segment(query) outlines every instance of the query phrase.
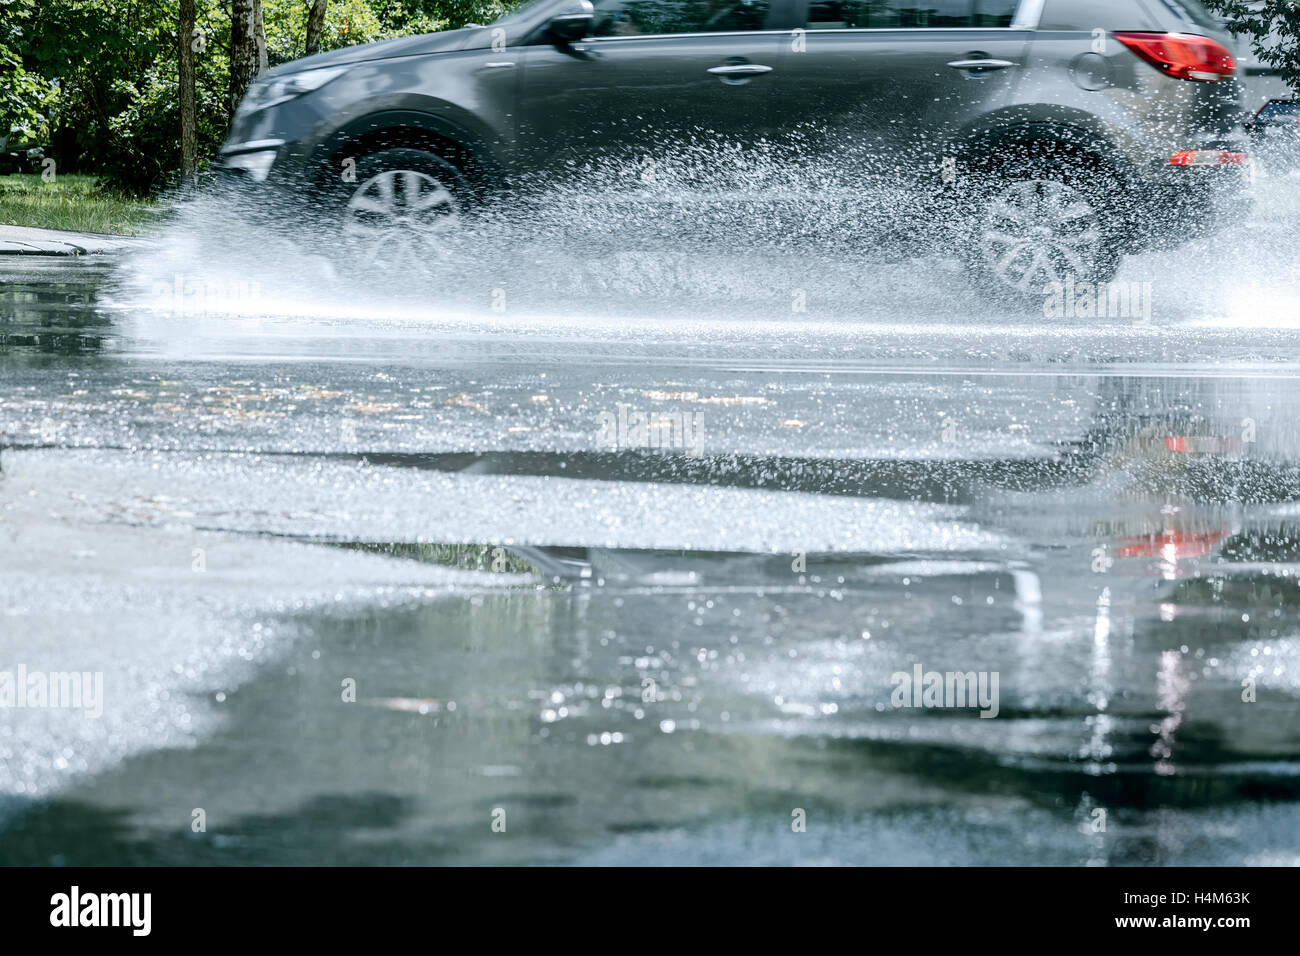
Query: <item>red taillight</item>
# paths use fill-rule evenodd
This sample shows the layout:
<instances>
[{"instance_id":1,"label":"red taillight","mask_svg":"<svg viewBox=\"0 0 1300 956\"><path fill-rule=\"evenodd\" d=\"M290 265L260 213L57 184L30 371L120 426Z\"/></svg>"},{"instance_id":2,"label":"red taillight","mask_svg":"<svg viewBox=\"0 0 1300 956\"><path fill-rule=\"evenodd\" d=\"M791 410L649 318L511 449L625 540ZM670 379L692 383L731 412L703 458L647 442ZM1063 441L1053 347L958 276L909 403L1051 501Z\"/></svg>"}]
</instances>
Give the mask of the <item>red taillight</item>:
<instances>
[{"instance_id":1,"label":"red taillight","mask_svg":"<svg viewBox=\"0 0 1300 956\"><path fill-rule=\"evenodd\" d=\"M1184 532L1168 530L1145 537L1121 539L1117 554L1118 558L1158 557L1170 562L1190 557L1201 557L1209 554L1216 545L1231 533L1227 530L1204 532Z\"/></svg>"},{"instance_id":2,"label":"red taillight","mask_svg":"<svg viewBox=\"0 0 1300 956\"><path fill-rule=\"evenodd\" d=\"M1228 49L1213 39L1197 35L1173 33L1118 32L1114 35L1131 50L1172 77L1200 81L1217 81L1234 75L1236 71L1235 59Z\"/></svg>"},{"instance_id":3,"label":"red taillight","mask_svg":"<svg viewBox=\"0 0 1300 956\"><path fill-rule=\"evenodd\" d=\"M1178 152L1171 155L1169 164L1175 166L1205 166L1246 165L1249 161L1249 153L1221 150L1188 150Z\"/></svg>"},{"instance_id":4,"label":"red taillight","mask_svg":"<svg viewBox=\"0 0 1300 956\"><path fill-rule=\"evenodd\" d=\"M1241 439L1237 436L1218 437L1208 436L1172 436L1164 438L1164 443L1167 450L1173 453L1182 453L1186 454L1197 453L1221 454L1239 450L1241 446Z\"/></svg>"}]
</instances>

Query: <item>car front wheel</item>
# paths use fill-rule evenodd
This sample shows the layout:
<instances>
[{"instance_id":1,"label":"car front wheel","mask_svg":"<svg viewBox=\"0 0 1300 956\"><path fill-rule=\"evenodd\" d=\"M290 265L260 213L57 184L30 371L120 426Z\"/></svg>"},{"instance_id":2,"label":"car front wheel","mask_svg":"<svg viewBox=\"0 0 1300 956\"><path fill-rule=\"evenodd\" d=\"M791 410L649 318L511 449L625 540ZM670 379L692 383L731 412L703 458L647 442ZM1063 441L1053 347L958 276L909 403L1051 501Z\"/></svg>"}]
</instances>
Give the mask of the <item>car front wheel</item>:
<instances>
[{"instance_id":1,"label":"car front wheel","mask_svg":"<svg viewBox=\"0 0 1300 956\"><path fill-rule=\"evenodd\" d=\"M337 192L338 225L342 244L360 265L405 268L447 258L466 214L469 191L463 175L451 163L428 151L393 147L358 159L354 170L342 177Z\"/></svg>"}]
</instances>

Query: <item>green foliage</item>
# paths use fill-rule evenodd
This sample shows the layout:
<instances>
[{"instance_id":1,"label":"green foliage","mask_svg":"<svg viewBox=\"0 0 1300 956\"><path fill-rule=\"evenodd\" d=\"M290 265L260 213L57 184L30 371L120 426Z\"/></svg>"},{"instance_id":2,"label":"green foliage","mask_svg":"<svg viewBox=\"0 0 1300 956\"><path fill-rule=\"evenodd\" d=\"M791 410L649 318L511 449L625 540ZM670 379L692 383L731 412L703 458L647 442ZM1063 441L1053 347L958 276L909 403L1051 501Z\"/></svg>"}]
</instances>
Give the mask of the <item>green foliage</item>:
<instances>
[{"instance_id":1,"label":"green foliage","mask_svg":"<svg viewBox=\"0 0 1300 956\"><path fill-rule=\"evenodd\" d=\"M1293 90L1300 90L1300 3L1295 0L1204 0L1205 5L1214 12L1231 19L1233 32L1251 40L1253 50L1262 62L1280 70L1284 79Z\"/></svg>"},{"instance_id":2,"label":"green foliage","mask_svg":"<svg viewBox=\"0 0 1300 956\"><path fill-rule=\"evenodd\" d=\"M402 36L431 32L446 28L446 21L437 19L414 7L396 0L331 0L328 6L325 24L321 39L321 51ZM301 57L305 51L307 12L310 6L309 0L263 0L263 13L269 63L273 66Z\"/></svg>"},{"instance_id":3,"label":"green foliage","mask_svg":"<svg viewBox=\"0 0 1300 956\"><path fill-rule=\"evenodd\" d=\"M330 0L321 41L322 51L363 43L456 28L471 22L487 24L518 4L504 0ZM307 13L311 0L263 0L263 14L267 39L268 58L272 66L301 57L305 49Z\"/></svg>"},{"instance_id":4,"label":"green foliage","mask_svg":"<svg viewBox=\"0 0 1300 956\"><path fill-rule=\"evenodd\" d=\"M483 25L491 22L520 5L518 0L413 0L415 6L428 16L446 22L448 28L456 28L472 23Z\"/></svg>"},{"instance_id":5,"label":"green foliage","mask_svg":"<svg viewBox=\"0 0 1300 956\"><path fill-rule=\"evenodd\" d=\"M34 0L0 0L0 139L13 132L15 141L38 142L49 135L48 112L56 91L52 83L40 75L27 71L20 52L28 46L35 6Z\"/></svg>"},{"instance_id":6,"label":"green foliage","mask_svg":"<svg viewBox=\"0 0 1300 956\"><path fill-rule=\"evenodd\" d=\"M23 55L25 69L50 81L57 90L49 106L50 154L60 172L95 171L122 188L141 193L158 187L179 163L179 120L176 110L177 0L37 0ZM201 16L214 25L221 13L217 0L200 0ZM211 65L205 70L201 60L199 68L211 86L217 79ZM200 115L205 115L204 89L200 94Z\"/></svg>"}]
</instances>

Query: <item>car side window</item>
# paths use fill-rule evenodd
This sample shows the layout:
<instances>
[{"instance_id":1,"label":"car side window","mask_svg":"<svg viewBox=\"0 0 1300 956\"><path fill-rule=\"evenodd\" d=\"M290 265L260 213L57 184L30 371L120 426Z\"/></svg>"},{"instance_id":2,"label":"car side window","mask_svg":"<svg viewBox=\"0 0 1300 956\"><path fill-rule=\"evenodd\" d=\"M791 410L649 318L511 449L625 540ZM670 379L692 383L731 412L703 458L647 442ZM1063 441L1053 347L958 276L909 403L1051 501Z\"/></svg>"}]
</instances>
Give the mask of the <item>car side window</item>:
<instances>
[{"instance_id":1,"label":"car side window","mask_svg":"<svg viewBox=\"0 0 1300 956\"><path fill-rule=\"evenodd\" d=\"M973 26L981 28L1003 28L1010 27L1020 6L1020 0L977 0L975 7L974 21Z\"/></svg>"},{"instance_id":2,"label":"car side window","mask_svg":"<svg viewBox=\"0 0 1300 956\"><path fill-rule=\"evenodd\" d=\"M812 30L890 28L925 28L1010 27L1020 0L810 0L808 11L808 28Z\"/></svg>"},{"instance_id":3,"label":"car side window","mask_svg":"<svg viewBox=\"0 0 1300 956\"><path fill-rule=\"evenodd\" d=\"M763 30L767 22L770 0L594 0L595 14L592 34L597 37L611 37L670 34L735 32Z\"/></svg>"}]
</instances>

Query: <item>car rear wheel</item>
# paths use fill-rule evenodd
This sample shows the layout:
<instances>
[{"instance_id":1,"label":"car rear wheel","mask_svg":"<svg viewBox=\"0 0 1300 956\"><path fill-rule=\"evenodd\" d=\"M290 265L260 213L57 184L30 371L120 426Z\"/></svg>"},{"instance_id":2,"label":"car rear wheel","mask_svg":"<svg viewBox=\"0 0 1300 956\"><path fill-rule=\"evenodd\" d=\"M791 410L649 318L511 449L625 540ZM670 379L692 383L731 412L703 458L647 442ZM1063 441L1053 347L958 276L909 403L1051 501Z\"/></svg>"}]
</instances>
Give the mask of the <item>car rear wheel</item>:
<instances>
[{"instance_id":1,"label":"car rear wheel","mask_svg":"<svg viewBox=\"0 0 1300 956\"><path fill-rule=\"evenodd\" d=\"M1048 161L1023 161L1010 164L976 178L971 191L965 261L967 273L974 285L986 294L1010 305L1029 306L1042 305L1046 296L1070 283L1104 283L1112 279L1120 264L1121 226L1114 204L1121 191L1118 183L1100 171L1074 168Z\"/></svg>"},{"instance_id":2,"label":"car rear wheel","mask_svg":"<svg viewBox=\"0 0 1300 956\"><path fill-rule=\"evenodd\" d=\"M463 175L451 163L428 151L393 147L364 157L356 163L354 174L345 178L338 189L338 225L343 245L355 262L363 266L402 269L444 259L450 254L468 208L469 188Z\"/></svg>"}]
</instances>

